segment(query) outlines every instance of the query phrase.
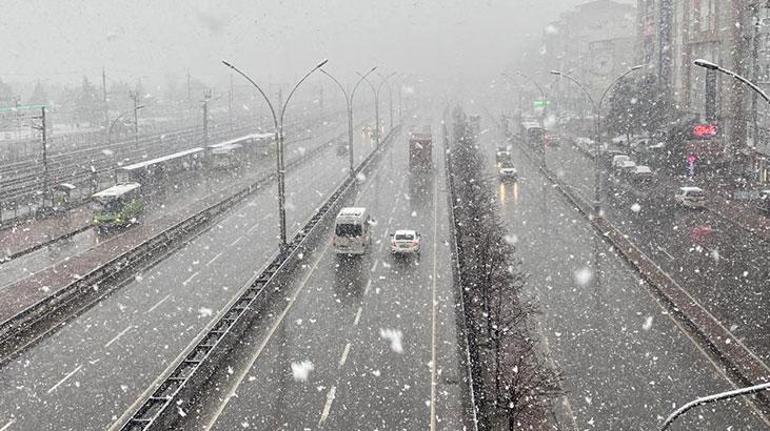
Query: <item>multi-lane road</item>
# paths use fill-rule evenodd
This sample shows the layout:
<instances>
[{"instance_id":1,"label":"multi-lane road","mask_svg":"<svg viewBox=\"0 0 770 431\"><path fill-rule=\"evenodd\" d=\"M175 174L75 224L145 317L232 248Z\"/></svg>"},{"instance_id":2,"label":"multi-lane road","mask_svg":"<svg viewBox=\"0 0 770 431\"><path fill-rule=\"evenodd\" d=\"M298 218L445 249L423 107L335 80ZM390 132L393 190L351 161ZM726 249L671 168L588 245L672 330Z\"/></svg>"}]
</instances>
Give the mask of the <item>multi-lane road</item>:
<instances>
[{"instance_id":1,"label":"multi-lane road","mask_svg":"<svg viewBox=\"0 0 770 431\"><path fill-rule=\"evenodd\" d=\"M727 377L723 366L713 360L672 314L652 293L639 276L590 225L539 172L518 143L512 143L512 157L519 174L519 182L495 184L502 213L523 263L523 269L530 274L528 288L541 305L543 313L538 323L543 346L564 374L564 396L555 406L561 429L655 429L674 408L698 397L734 388ZM770 426L745 398L705 407L682 418L673 429L730 429L753 430ZM495 176L494 155L497 145L506 145L505 139L489 120L488 129L479 142L487 155L490 176ZM590 176L590 171L577 171L570 174ZM569 161L569 152L560 156Z\"/></svg>"},{"instance_id":2,"label":"multi-lane road","mask_svg":"<svg viewBox=\"0 0 770 431\"><path fill-rule=\"evenodd\" d=\"M46 429L97 430L106 428L121 415L227 302L276 251L278 234L274 185L265 188L230 212L180 250L146 271L139 270L124 286L17 356L0 369L0 383L4 391L0 401L0 429ZM287 173L287 224L289 233L296 231L348 173L348 160L327 149L312 160ZM373 148L371 141L356 133L358 160Z\"/></svg>"},{"instance_id":3,"label":"multi-lane road","mask_svg":"<svg viewBox=\"0 0 770 431\"><path fill-rule=\"evenodd\" d=\"M337 257L328 240L324 242L275 315L264 335L253 341L253 353L224 392L213 398L196 425L200 429L231 430L245 427L276 430L326 429L331 430L369 430L462 429L462 376L458 359L446 195L440 148L436 146L434 171L419 175L409 174L407 138L403 135L398 137L350 205L366 207L375 219L372 246L367 254L360 258ZM420 258L396 258L390 255L390 236L396 229L416 229L423 236ZM440 131L439 124L433 124L434 133Z\"/></svg>"},{"instance_id":4,"label":"multi-lane road","mask_svg":"<svg viewBox=\"0 0 770 431\"><path fill-rule=\"evenodd\" d=\"M358 191L348 204L367 207L375 220L371 250L361 258L338 257L327 240L309 256L290 286L283 287L284 301L276 301L263 316L259 329L244 340L247 353L227 367L218 385L201 389L200 409L186 413L188 429L362 429L463 429L465 389L458 345L446 188L438 116L410 118L368 177L359 177ZM721 365L712 359L634 272L573 208L569 207L515 144L512 153L519 175L518 183L492 184L498 194L500 210L529 278L528 289L543 308L536 325L544 349L564 375L565 395L554 403L560 429L654 429L673 408L698 396L733 388ZM0 367L0 430L97 430L120 424L119 420L237 292L276 252L278 232L274 184L252 195L183 247L150 268L140 269L118 289ZM295 232L348 174L347 159L331 149L287 173L288 232ZM746 400L735 400L686 416L675 429L763 429L769 425ZM424 174L409 174L406 129L430 121L434 132L434 168ZM420 259L397 259L389 254L389 235L399 228L417 229L423 236ZM494 149L505 139L490 123L478 142L488 158L490 175L494 175ZM370 140L357 133L356 156L360 162L373 147Z\"/></svg>"}]
</instances>

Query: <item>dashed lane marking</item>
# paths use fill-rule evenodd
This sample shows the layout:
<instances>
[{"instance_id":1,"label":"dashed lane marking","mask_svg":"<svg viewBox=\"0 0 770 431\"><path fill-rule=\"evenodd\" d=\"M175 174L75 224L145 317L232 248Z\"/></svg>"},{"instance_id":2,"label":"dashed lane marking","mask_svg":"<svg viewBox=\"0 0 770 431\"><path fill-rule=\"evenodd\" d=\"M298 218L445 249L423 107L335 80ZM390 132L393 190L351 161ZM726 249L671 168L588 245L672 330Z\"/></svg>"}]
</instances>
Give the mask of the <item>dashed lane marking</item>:
<instances>
[{"instance_id":1,"label":"dashed lane marking","mask_svg":"<svg viewBox=\"0 0 770 431\"><path fill-rule=\"evenodd\" d=\"M48 388L47 394L49 394L55 390L62 384L65 382L75 374L82 368L82 365L79 365L79 366L69 373L62 379L57 383L49 389Z\"/></svg>"},{"instance_id":2,"label":"dashed lane marking","mask_svg":"<svg viewBox=\"0 0 770 431\"><path fill-rule=\"evenodd\" d=\"M347 359L350 350L351 344L352 343L348 342L345 347L343 351L342 355L338 363L338 368L342 368L344 365Z\"/></svg>"},{"instance_id":3,"label":"dashed lane marking","mask_svg":"<svg viewBox=\"0 0 770 431\"><path fill-rule=\"evenodd\" d=\"M133 325L129 325L129 326L119 333L112 339L103 346L106 348L108 347L116 341L126 333L133 328Z\"/></svg>"}]
</instances>

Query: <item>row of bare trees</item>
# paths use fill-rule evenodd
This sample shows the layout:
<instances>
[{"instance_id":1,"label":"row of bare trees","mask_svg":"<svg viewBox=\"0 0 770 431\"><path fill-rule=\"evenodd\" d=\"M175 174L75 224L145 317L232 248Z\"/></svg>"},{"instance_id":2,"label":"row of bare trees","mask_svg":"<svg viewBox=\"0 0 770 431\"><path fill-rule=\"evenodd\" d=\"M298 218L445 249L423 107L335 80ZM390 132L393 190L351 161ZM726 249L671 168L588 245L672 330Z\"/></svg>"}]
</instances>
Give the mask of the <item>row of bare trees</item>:
<instances>
[{"instance_id":1,"label":"row of bare trees","mask_svg":"<svg viewBox=\"0 0 770 431\"><path fill-rule=\"evenodd\" d=\"M465 326L469 350L479 428L485 430L552 429L551 401L561 394L559 373L547 364L547 358L541 350L534 326L534 316L538 311L536 306L527 296L524 291L527 280L514 246L500 218L491 185L484 173L484 159L476 144L476 137L462 109L458 107L453 112L453 130L449 152L450 173L460 277L465 313Z\"/></svg>"}]
</instances>

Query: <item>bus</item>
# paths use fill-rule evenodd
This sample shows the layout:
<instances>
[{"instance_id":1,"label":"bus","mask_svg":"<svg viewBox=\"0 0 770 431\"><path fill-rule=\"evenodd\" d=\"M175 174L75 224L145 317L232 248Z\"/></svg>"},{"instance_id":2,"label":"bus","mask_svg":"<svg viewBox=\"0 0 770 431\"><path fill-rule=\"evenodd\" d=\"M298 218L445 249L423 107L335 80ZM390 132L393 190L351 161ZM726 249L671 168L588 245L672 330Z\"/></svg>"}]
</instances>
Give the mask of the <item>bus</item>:
<instances>
[{"instance_id":1,"label":"bus","mask_svg":"<svg viewBox=\"0 0 770 431\"><path fill-rule=\"evenodd\" d=\"M365 254L371 243L371 237L370 228L372 221L366 208L358 207L347 207L341 209L336 218L333 241L333 246L337 254L354 255L360 255Z\"/></svg>"},{"instance_id":2,"label":"bus","mask_svg":"<svg viewBox=\"0 0 770 431\"><path fill-rule=\"evenodd\" d=\"M94 194L91 198L92 202L93 215L92 224L97 228L99 232L105 232L114 228L125 227L137 223L138 219L144 210L144 203L139 194L140 184L132 182L126 183L118 184Z\"/></svg>"}]
</instances>

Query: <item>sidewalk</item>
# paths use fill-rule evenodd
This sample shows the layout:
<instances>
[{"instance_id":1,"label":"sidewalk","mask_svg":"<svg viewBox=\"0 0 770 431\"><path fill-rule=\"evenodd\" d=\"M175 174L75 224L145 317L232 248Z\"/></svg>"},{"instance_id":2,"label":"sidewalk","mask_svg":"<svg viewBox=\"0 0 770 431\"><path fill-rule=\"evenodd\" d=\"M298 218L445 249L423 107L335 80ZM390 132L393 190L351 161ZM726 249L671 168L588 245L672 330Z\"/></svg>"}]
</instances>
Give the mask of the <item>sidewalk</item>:
<instances>
[{"instance_id":1,"label":"sidewalk","mask_svg":"<svg viewBox=\"0 0 770 431\"><path fill-rule=\"evenodd\" d=\"M91 211L85 206L78 206L59 216L49 217L37 220L32 219L11 228L0 230L0 263L34 251L60 239L65 238L86 230L89 226Z\"/></svg>"}]
</instances>

